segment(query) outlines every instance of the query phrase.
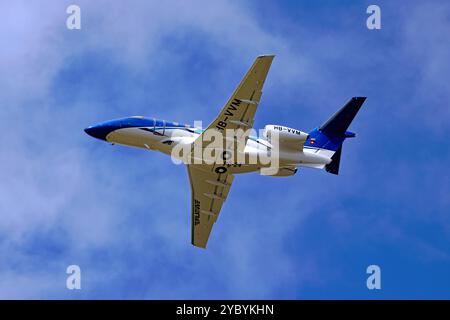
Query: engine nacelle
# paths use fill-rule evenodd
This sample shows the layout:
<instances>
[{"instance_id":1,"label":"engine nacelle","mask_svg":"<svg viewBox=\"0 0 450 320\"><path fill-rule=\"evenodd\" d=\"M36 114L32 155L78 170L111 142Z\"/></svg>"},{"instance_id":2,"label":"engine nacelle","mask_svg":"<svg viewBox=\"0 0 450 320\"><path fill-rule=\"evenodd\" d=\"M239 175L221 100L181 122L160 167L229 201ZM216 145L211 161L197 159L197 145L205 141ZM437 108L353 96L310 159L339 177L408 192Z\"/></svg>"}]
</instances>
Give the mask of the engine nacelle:
<instances>
[{"instance_id":1,"label":"engine nacelle","mask_svg":"<svg viewBox=\"0 0 450 320\"><path fill-rule=\"evenodd\" d=\"M279 142L289 142L287 143L294 142L302 143L309 138L309 134L296 129L278 125L265 125L263 135L270 143L274 137L278 136Z\"/></svg>"},{"instance_id":2,"label":"engine nacelle","mask_svg":"<svg viewBox=\"0 0 450 320\"><path fill-rule=\"evenodd\" d=\"M297 168L293 167L280 167L277 172L274 172L272 168L269 170L265 171L261 170L260 174L265 176L282 177L292 176L295 175L298 170Z\"/></svg>"}]
</instances>

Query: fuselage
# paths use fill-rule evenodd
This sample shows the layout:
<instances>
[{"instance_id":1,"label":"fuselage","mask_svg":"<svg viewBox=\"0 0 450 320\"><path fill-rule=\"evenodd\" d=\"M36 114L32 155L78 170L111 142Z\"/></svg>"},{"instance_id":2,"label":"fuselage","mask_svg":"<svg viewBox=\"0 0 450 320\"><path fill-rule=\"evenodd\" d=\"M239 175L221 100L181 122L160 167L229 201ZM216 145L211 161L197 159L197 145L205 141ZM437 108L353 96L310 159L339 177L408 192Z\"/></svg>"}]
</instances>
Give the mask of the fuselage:
<instances>
[{"instance_id":1,"label":"fuselage","mask_svg":"<svg viewBox=\"0 0 450 320\"><path fill-rule=\"evenodd\" d=\"M114 144L129 146L150 150L159 151L167 155L174 157L174 148L178 145L192 145L195 140L203 133L203 129L168 121L148 118L140 116L131 117L112 120L100 123L96 125L86 128L85 132L94 137L108 142ZM302 166L316 168L322 168L331 161L332 151L320 148L316 148L312 142L307 140L303 148L293 149L291 147L285 148L281 142L278 147L278 162L280 167L296 168ZM267 166L266 162L259 161L255 162L248 159L257 159L267 157L271 152L273 148L272 144L266 139L262 137L249 136L242 154L240 158L245 160L238 163L231 162L226 164L230 173L241 173L257 171L262 167Z\"/></svg>"}]
</instances>

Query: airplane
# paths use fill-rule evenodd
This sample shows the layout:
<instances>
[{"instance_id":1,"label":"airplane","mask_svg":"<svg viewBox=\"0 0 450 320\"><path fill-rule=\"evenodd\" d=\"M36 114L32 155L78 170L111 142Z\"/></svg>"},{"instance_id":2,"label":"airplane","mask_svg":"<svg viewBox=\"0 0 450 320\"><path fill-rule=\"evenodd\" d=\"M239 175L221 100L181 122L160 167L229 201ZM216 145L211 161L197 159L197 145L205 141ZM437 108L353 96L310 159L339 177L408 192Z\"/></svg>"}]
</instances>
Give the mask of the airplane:
<instances>
[{"instance_id":1,"label":"airplane","mask_svg":"<svg viewBox=\"0 0 450 320\"><path fill-rule=\"evenodd\" d=\"M275 55L262 55L257 58L219 114L206 129L198 127L140 116L135 116L107 121L88 127L84 130L88 135L110 143L158 151L171 156L186 164L191 186L191 243L198 248L206 248L212 228L218 217L236 174L259 171L263 175L279 177L293 176L300 167L323 169L332 174L338 175L344 139L356 137L354 133L347 130L367 97L353 97L324 123L308 133L280 125L266 125L259 138L252 135L254 117L261 98L263 86ZM205 139L207 135L216 137L217 142L222 143L222 147L211 147L211 138ZM275 170L270 170L272 165L267 159L272 156L274 151L273 162L277 163ZM207 150L211 154L208 161L203 161L202 156ZM225 135L225 131L237 132L233 136ZM173 153L176 148L186 151L178 154ZM200 156L194 153L199 150Z\"/></svg>"}]
</instances>

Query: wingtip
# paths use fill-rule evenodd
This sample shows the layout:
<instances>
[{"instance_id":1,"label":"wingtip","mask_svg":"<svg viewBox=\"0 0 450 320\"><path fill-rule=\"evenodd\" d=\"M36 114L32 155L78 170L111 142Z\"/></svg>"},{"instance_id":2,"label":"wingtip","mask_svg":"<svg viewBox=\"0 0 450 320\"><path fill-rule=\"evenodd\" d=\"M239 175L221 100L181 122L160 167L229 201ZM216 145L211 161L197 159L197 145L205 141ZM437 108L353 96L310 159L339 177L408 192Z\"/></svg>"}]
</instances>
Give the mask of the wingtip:
<instances>
[{"instance_id":1,"label":"wingtip","mask_svg":"<svg viewBox=\"0 0 450 320\"><path fill-rule=\"evenodd\" d=\"M256 57L259 58L263 58L267 57L274 58L275 56L275 54L263 54Z\"/></svg>"},{"instance_id":2,"label":"wingtip","mask_svg":"<svg viewBox=\"0 0 450 320\"><path fill-rule=\"evenodd\" d=\"M192 241L191 244L195 247L202 249L206 250L204 249L206 249L206 244L202 245L204 244L197 244L193 242L195 241Z\"/></svg>"}]
</instances>

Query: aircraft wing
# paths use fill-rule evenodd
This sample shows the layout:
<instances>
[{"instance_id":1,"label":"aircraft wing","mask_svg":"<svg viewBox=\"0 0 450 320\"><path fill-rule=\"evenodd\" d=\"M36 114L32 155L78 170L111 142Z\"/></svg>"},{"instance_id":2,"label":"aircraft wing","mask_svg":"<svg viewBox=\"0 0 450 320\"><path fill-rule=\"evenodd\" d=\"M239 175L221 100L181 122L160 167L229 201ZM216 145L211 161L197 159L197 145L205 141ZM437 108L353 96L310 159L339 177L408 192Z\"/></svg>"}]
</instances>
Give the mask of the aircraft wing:
<instances>
[{"instance_id":1,"label":"aircraft wing","mask_svg":"<svg viewBox=\"0 0 450 320\"><path fill-rule=\"evenodd\" d=\"M192 225L191 236L191 241L194 246L206 248L207 242L213 226L217 219L224 201L225 201L232 183L234 176L230 174L219 174L205 169L203 165L187 165L191 187L192 197L191 227Z\"/></svg>"},{"instance_id":2,"label":"aircraft wing","mask_svg":"<svg viewBox=\"0 0 450 320\"><path fill-rule=\"evenodd\" d=\"M275 55L263 55L257 57L252 66L240 83L228 101L214 121L206 128L205 132L214 130L222 133L225 140L225 130L230 129L236 130L241 129L236 136L237 141L243 142L242 147L244 147L247 141L249 133L248 129L253 128L254 118L262 93L262 89L267 75L273 59ZM197 138L195 143L197 147L206 148L211 141L203 139L204 133ZM229 143L234 143L234 149L238 148L236 143L224 140L224 149L228 149Z\"/></svg>"},{"instance_id":3,"label":"aircraft wing","mask_svg":"<svg viewBox=\"0 0 450 320\"><path fill-rule=\"evenodd\" d=\"M250 69L240 83L218 116L194 142L192 146L204 155L211 150L214 155L209 159L210 163L194 164L187 165L192 193L192 245L205 248L214 223L215 223L228 193L234 178L232 174L227 173L227 169L223 162L225 159L225 151L231 151L233 155L237 154L238 147L245 147L249 133L249 129L253 128L254 116L262 94L262 88L273 59L273 55L258 56ZM206 138L210 134L220 134L218 139L221 144L219 148L209 146L214 140ZM227 129L239 130L230 140L225 133ZM194 158L197 158L194 151ZM246 142L241 144L238 142Z\"/></svg>"}]
</instances>

